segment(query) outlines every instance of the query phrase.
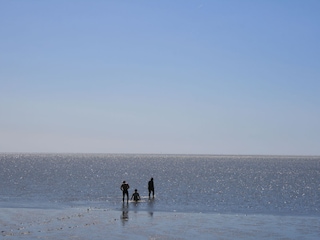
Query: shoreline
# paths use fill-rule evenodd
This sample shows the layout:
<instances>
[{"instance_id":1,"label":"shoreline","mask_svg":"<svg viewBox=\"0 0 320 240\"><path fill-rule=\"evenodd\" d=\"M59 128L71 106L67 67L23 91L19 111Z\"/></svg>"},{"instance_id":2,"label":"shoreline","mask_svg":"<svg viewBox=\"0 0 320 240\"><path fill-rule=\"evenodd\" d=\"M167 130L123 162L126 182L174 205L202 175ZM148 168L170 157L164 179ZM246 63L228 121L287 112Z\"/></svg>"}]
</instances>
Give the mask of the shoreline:
<instances>
[{"instance_id":1,"label":"shoreline","mask_svg":"<svg viewBox=\"0 0 320 240\"><path fill-rule=\"evenodd\" d=\"M132 207L115 210L100 208L77 207L58 209L26 208L0 208L1 215L0 226L0 235L9 239L89 239L101 239L106 237L110 239L122 239L126 238L135 239L250 239L277 239L281 238L294 239L320 239L320 216L290 216L231 214L191 213L151 211L140 211Z\"/></svg>"}]
</instances>

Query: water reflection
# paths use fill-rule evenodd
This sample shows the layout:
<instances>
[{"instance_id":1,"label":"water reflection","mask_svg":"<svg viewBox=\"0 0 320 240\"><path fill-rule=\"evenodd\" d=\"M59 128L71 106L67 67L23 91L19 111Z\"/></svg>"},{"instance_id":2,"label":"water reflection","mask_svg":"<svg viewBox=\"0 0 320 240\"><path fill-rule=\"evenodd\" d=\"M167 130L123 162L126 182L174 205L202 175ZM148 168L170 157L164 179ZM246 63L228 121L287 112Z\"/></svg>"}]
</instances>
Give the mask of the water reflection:
<instances>
[{"instance_id":1,"label":"water reflection","mask_svg":"<svg viewBox=\"0 0 320 240\"><path fill-rule=\"evenodd\" d=\"M138 211L140 202L136 201L138 202L133 202L132 204L134 208L134 213L137 213Z\"/></svg>"},{"instance_id":2,"label":"water reflection","mask_svg":"<svg viewBox=\"0 0 320 240\"><path fill-rule=\"evenodd\" d=\"M154 198L150 199L149 198L148 205L148 212L150 217L153 217L154 209L153 210L154 206Z\"/></svg>"},{"instance_id":3,"label":"water reflection","mask_svg":"<svg viewBox=\"0 0 320 240\"><path fill-rule=\"evenodd\" d=\"M121 220L123 225L125 225L126 221L130 220L129 219L129 207L128 203L123 203L122 208L122 215L120 217Z\"/></svg>"},{"instance_id":4,"label":"water reflection","mask_svg":"<svg viewBox=\"0 0 320 240\"><path fill-rule=\"evenodd\" d=\"M129 212L132 212L130 213L131 217L130 216L131 220L139 217L139 216L143 218L144 217L146 212L148 213L148 216L152 218L154 214L154 209L155 199L153 198L147 200L145 199L141 201L136 202L130 201L127 203L122 203L122 209L121 207L122 214L120 215L120 219L122 223L123 227L129 220Z\"/></svg>"}]
</instances>

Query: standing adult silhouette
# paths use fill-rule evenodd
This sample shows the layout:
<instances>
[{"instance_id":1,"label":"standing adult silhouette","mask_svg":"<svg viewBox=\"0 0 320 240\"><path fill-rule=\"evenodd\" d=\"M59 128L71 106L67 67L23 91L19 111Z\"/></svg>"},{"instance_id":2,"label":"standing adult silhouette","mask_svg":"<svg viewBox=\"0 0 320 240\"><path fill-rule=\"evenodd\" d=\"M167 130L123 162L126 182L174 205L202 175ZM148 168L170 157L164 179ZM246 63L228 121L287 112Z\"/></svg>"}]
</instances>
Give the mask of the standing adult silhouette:
<instances>
[{"instance_id":1,"label":"standing adult silhouette","mask_svg":"<svg viewBox=\"0 0 320 240\"><path fill-rule=\"evenodd\" d=\"M154 199L154 184L153 179L152 177L148 183L149 198L149 200L152 192L152 196Z\"/></svg>"},{"instance_id":2,"label":"standing adult silhouette","mask_svg":"<svg viewBox=\"0 0 320 240\"><path fill-rule=\"evenodd\" d=\"M128 183L125 182L127 181L123 181L122 185L120 187L121 191L122 189L123 195L123 203L124 201L125 196L127 196L127 203L129 199L129 194L128 190L130 187Z\"/></svg>"}]
</instances>

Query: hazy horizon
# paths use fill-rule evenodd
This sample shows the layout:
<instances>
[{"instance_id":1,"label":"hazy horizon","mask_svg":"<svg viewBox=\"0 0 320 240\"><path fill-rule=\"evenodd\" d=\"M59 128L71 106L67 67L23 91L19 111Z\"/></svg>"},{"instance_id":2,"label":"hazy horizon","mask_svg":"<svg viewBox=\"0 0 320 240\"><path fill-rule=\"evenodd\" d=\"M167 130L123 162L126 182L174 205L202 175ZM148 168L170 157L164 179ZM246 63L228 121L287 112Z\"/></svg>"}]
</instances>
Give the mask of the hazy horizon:
<instances>
[{"instance_id":1,"label":"hazy horizon","mask_svg":"<svg viewBox=\"0 0 320 240\"><path fill-rule=\"evenodd\" d=\"M290 157L294 158L299 157L309 157L313 158L316 157L316 158L320 157L320 155L286 155L280 154L276 155L270 154L271 155L261 154L196 154L190 153L192 154L184 153L128 153L96 152L0 152L0 154L24 154L37 155L42 154L47 155L45 154L52 155L104 155L146 155L155 156L159 155L168 156L211 156L231 157L229 156L244 157L283 157L285 158Z\"/></svg>"}]
</instances>

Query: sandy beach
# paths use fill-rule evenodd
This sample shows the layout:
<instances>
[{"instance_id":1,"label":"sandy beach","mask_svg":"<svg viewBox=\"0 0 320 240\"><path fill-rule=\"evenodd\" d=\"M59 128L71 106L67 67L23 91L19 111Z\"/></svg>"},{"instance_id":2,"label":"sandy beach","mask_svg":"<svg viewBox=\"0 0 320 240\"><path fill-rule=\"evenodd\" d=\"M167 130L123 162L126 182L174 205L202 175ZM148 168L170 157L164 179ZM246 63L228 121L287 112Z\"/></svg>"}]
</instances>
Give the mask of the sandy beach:
<instances>
[{"instance_id":1,"label":"sandy beach","mask_svg":"<svg viewBox=\"0 0 320 240\"><path fill-rule=\"evenodd\" d=\"M106 209L92 208L43 209L19 208L1 208L0 232L3 239L116 239L229 239L320 239L320 217L303 216L299 217L263 215L237 215L219 214L160 212L137 211L132 203L128 206L118 211Z\"/></svg>"}]
</instances>

